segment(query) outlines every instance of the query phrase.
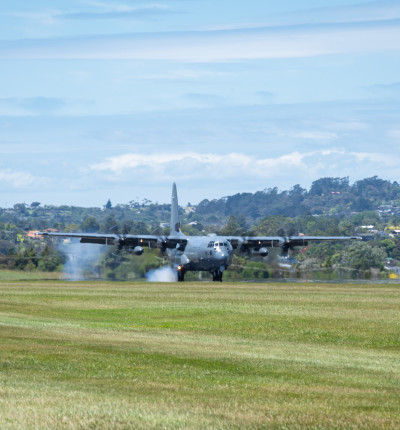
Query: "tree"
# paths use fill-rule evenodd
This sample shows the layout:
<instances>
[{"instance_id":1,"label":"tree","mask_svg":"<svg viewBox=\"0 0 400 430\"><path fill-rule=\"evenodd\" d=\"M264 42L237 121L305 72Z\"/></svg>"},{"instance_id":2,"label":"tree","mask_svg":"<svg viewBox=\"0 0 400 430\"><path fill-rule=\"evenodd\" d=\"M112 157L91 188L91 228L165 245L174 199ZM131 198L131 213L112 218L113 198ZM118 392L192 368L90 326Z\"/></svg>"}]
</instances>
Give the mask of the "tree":
<instances>
[{"instance_id":1,"label":"tree","mask_svg":"<svg viewBox=\"0 0 400 430\"><path fill-rule=\"evenodd\" d=\"M348 188L349 184L349 177L341 178L333 178L328 177L322 178L317 180L313 182L310 191L310 195L320 195L330 193L333 191L341 191Z\"/></svg>"},{"instance_id":2,"label":"tree","mask_svg":"<svg viewBox=\"0 0 400 430\"><path fill-rule=\"evenodd\" d=\"M381 269L383 268L386 258L386 253L382 248L372 247L365 242L356 241L349 246L344 252L342 256L342 262L350 267L350 268L358 270L367 270L372 268Z\"/></svg>"},{"instance_id":3,"label":"tree","mask_svg":"<svg viewBox=\"0 0 400 430\"><path fill-rule=\"evenodd\" d=\"M26 204L24 203L16 203L18 204L14 204L14 207L13 205L15 211L17 212L24 213L26 212Z\"/></svg>"},{"instance_id":4,"label":"tree","mask_svg":"<svg viewBox=\"0 0 400 430\"><path fill-rule=\"evenodd\" d=\"M4 239L0 239L0 253L3 254L7 254L8 250L14 247L14 245L11 241Z\"/></svg>"},{"instance_id":5,"label":"tree","mask_svg":"<svg viewBox=\"0 0 400 430\"><path fill-rule=\"evenodd\" d=\"M103 225L102 226L102 231L104 231L106 233L114 233L119 232L119 225L117 220L114 215L115 214L111 214L106 217L106 218Z\"/></svg>"},{"instance_id":6,"label":"tree","mask_svg":"<svg viewBox=\"0 0 400 430\"><path fill-rule=\"evenodd\" d=\"M396 243L393 240L389 239L385 239L381 241L379 246L383 249L384 249L388 257L392 257L392 254L396 247Z\"/></svg>"},{"instance_id":7,"label":"tree","mask_svg":"<svg viewBox=\"0 0 400 430\"><path fill-rule=\"evenodd\" d=\"M41 258L38 264L38 270L42 271L51 272L56 271L66 260L65 256L64 256L59 252L55 251L50 247L47 244L41 255Z\"/></svg>"},{"instance_id":8,"label":"tree","mask_svg":"<svg viewBox=\"0 0 400 430\"><path fill-rule=\"evenodd\" d=\"M78 232L80 227L77 225L73 223L70 223L72 224L68 224L65 228L64 231L67 232Z\"/></svg>"},{"instance_id":9,"label":"tree","mask_svg":"<svg viewBox=\"0 0 400 430\"><path fill-rule=\"evenodd\" d=\"M232 236L240 236L244 235L245 231L245 230L240 224L240 219L239 219L234 216L230 216L226 225L226 226L219 231L219 234L223 235Z\"/></svg>"},{"instance_id":10,"label":"tree","mask_svg":"<svg viewBox=\"0 0 400 430\"><path fill-rule=\"evenodd\" d=\"M288 233L291 234L295 229L292 219L281 215L273 215L265 218L259 225L255 227L254 231L255 235L276 235L282 233L285 235Z\"/></svg>"},{"instance_id":11,"label":"tree","mask_svg":"<svg viewBox=\"0 0 400 430\"><path fill-rule=\"evenodd\" d=\"M106 209L112 209L112 204L110 199L109 198L105 206Z\"/></svg>"},{"instance_id":12,"label":"tree","mask_svg":"<svg viewBox=\"0 0 400 430\"><path fill-rule=\"evenodd\" d=\"M94 233L99 231L100 227L99 223L97 221L93 216L88 216L83 222L80 227L81 231L87 233Z\"/></svg>"}]
</instances>

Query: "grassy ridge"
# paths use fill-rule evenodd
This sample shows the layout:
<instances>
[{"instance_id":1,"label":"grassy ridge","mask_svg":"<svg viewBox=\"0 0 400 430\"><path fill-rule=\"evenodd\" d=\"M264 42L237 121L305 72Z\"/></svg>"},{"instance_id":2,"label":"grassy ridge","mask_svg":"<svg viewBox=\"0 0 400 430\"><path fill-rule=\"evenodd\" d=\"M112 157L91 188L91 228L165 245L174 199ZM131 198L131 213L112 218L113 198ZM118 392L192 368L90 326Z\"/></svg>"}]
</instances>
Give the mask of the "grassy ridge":
<instances>
[{"instance_id":1,"label":"grassy ridge","mask_svg":"<svg viewBox=\"0 0 400 430\"><path fill-rule=\"evenodd\" d=\"M1 429L64 429L190 428L300 428L331 429L400 428L400 287L395 285L368 285L270 284L256 285L204 284L78 283L49 281L45 282L0 283L0 415Z\"/></svg>"}]
</instances>

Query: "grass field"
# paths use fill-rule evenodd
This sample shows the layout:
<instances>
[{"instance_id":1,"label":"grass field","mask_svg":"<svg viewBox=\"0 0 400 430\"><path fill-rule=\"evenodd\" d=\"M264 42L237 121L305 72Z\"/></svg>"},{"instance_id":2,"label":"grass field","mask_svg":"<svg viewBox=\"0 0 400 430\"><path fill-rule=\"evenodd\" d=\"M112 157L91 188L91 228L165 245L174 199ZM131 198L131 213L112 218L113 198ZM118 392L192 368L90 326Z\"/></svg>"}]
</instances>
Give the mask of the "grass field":
<instances>
[{"instance_id":1,"label":"grass field","mask_svg":"<svg viewBox=\"0 0 400 430\"><path fill-rule=\"evenodd\" d=\"M131 429L135 428L196 429L258 429L400 429L400 285L346 284L224 284L202 283L167 284L42 281L2 282L0 288L0 429Z\"/></svg>"},{"instance_id":2,"label":"grass field","mask_svg":"<svg viewBox=\"0 0 400 430\"><path fill-rule=\"evenodd\" d=\"M19 281L26 280L30 281L35 280L54 280L65 279L65 275L61 272L50 272L30 271L26 271L8 270L0 269L0 283L3 281Z\"/></svg>"}]
</instances>

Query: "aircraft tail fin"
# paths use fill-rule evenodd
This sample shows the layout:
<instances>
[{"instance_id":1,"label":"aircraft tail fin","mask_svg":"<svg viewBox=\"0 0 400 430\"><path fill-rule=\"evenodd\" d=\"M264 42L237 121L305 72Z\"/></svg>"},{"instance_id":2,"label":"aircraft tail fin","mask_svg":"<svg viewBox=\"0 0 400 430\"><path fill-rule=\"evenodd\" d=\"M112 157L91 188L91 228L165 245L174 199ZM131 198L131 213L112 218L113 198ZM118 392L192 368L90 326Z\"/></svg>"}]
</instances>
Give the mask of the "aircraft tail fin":
<instances>
[{"instance_id":1,"label":"aircraft tail fin","mask_svg":"<svg viewBox=\"0 0 400 430\"><path fill-rule=\"evenodd\" d=\"M170 231L170 235L183 235L180 228L181 226L179 218L179 210L178 205L177 190L176 185L174 182L173 184L171 202L171 210Z\"/></svg>"}]
</instances>

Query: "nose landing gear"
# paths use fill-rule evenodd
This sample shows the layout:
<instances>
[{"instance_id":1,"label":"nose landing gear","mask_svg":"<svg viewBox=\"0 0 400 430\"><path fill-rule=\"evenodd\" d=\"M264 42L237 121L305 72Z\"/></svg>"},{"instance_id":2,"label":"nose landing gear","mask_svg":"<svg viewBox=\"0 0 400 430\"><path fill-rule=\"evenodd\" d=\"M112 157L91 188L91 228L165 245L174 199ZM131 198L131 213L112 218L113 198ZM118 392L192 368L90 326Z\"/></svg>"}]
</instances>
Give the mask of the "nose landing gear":
<instances>
[{"instance_id":1,"label":"nose landing gear","mask_svg":"<svg viewBox=\"0 0 400 430\"><path fill-rule=\"evenodd\" d=\"M220 269L216 269L216 270L212 272L213 277L213 281L216 282L222 282L223 273Z\"/></svg>"}]
</instances>

